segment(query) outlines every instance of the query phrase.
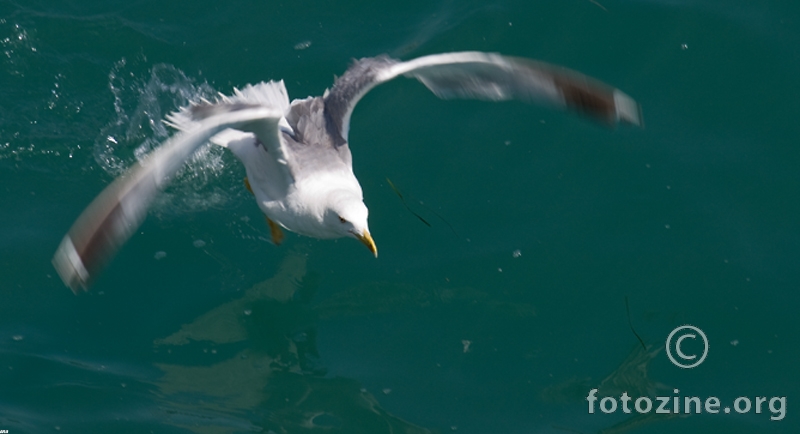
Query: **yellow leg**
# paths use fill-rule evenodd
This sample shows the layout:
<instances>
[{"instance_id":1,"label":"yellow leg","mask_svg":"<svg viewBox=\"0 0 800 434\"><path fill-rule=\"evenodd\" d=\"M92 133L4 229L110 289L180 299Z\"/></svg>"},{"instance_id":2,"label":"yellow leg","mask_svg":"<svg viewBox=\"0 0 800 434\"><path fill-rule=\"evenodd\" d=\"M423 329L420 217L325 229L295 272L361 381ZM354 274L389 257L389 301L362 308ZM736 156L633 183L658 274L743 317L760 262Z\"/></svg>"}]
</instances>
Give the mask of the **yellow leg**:
<instances>
[{"instance_id":1,"label":"yellow leg","mask_svg":"<svg viewBox=\"0 0 800 434\"><path fill-rule=\"evenodd\" d=\"M265 216L267 222L269 226L272 240L275 245L280 245L284 239L284 235L282 230L280 226L267 217Z\"/></svg>"},{"instance_id":2,"label":"yellow leg","mask_svg":"<svg viewBox=\"0 0 800 434\"><path fill-rule=\"evenodd\" d=\"M269 226L272 240L275 245L280 245L284 239L284 235L282 230L280 226L265 216L265 218ZM254 195L252 188L247 177L244 177L244 184L247 189L250 193Z\"/></svg>"}]
</instances>

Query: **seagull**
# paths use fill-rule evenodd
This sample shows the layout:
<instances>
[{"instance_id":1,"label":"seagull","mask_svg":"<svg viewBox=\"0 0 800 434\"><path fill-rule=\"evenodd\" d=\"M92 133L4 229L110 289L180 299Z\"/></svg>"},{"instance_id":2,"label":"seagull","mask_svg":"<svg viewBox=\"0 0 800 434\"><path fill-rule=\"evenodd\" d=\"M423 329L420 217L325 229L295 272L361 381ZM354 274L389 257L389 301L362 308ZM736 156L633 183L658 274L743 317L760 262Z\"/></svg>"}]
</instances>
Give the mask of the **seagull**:
<instances>
[{"instance_id":1,"label":"seagull","mask_svg":"<svg viewBox=\"0 0 800 434\"><path fill-rule=\"evenodd\" d=\"M363 200L362 189L352 170L352 159L348 138L351 116L358 101L375 86L401 76L417 79L438 97L444 99L458 98L497 101L513 99L576 111L610 125L625 123L639 126L643 124L640 105L622 91L575 71L538 61L482 52L450 52L400 61L385 55L357 60L320 96L290 101L283 81L263 82L235 90L231 96L221 95L214 101L200 99L167 116L166 123L179 132L103 190L80 215L60 244L53 258L53 264L64 283L76 293L89 288L100 271L143 222L152 201L187 160L208 142L228 148L244 165L246 172L245 185L255 198L268 223L273 243L281 244L284 229L306 236L322 239L350 237L360 241L377 257L378 250L368 227L368 210Z\"/></svg>"}]
</instances>

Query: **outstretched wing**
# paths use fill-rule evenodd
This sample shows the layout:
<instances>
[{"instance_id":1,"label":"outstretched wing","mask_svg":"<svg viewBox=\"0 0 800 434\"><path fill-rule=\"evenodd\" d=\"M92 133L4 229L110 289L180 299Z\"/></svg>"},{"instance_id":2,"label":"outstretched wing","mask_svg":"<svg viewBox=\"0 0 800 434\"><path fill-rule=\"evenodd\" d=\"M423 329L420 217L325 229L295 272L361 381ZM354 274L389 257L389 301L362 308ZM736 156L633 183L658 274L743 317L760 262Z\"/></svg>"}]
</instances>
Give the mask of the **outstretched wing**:
<instances>
[{"instance_id":1,"label":"outstretched wing","mask_svg":"<svg viewBox=\"0 0 800 434\"><path fill-rule=\"evenodd\" d=\"M468 98L495 101L514 99L535 103L542 103L574 110L610 124L625 122L640 126L642 122L640 107L634 100L619 90L587 76L565 68L527 59L480 52L457 52L426 56L403 62L384 56L362 59L355 62L325 95L326 113L331 131L343 143L347 141L351 113L359 100L372 88L400 75L416 78L440 98Z\"/></svg>"},{"instance_id":2,"label":"outstretched wing","mask_svg":"<svg viewBox=\"0 0 800 434\"><path fill-rule=\"evenodd\" d=\"M205 118L192 129L174 136L141 163L136 165L106 188L81 214L62 241L53 258L53 263L63 282L75 292L80 288L87 289L91 281L107 262L128 239L144 220L148 208L158 191L164 188L171 177L198 148L207 143L210 137L228 128L261 133L271 130L277 135L278 123L283 114L280 110L256 105L245 106L240 104L227 106L227 110L218 107L219 112Z\"/></svg>"}]
</instances>

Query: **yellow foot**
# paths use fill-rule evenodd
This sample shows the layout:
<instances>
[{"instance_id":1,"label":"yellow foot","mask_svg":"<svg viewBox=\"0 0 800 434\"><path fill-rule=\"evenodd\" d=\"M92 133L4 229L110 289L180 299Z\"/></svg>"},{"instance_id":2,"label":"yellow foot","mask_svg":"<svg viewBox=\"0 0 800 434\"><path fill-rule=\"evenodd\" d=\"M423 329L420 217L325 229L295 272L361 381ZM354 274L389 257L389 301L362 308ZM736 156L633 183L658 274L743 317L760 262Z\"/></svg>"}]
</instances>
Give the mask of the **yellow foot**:
<instances>
[{"instance_id":1,"label":"yellow foot","mask_svg":"<svg viewBox=\"0 0 800 434\"><path fill-rule=\"evenodd\" d=\"M282 230L280 226L267 217L265 216L267 222L269 226L271 235L272 241L275 245L280 245L284 239L284 235Z\"/></svg>"},{"instance_id":2,"label":"yellow foot","mask_svg":"<svg viewBox=\"0 0 800 434\"><path fill-rule=\"evenodd\" d=\"M248 179L246 176L244 179L244 184L246 188L250 193L254 195L254 194Z\"/></svg>"}]
</instances>

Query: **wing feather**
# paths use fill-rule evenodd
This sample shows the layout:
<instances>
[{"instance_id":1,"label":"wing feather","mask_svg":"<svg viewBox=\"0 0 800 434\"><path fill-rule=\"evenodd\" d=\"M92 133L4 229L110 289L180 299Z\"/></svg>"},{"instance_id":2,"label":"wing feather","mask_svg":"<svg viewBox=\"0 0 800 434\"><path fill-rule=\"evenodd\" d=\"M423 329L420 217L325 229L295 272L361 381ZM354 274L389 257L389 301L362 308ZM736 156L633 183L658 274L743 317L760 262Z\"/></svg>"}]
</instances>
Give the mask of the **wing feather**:
<instances>
[{"instance_id":1,"label":"wing feather","mask_svg":"<svg viewBox=\"0 0 800 434\"><path fill-rule=\"evenodd\" d=\"M262 130L270 128L277 131L277 125L283 113L275 108L253 106L217 113L197 123L194 128L174 136L141 163L136 165L106 188L81 214L62 241L53 258L53 263L63 282L75 292L82 288L86 290L95 276L141 224L155 195L167 185L170 179L191 155L214 135L228 128L244 130Z\"/></svg>"},{"instance_id":2,"label":"wing feather","mask_svg":"<svg viewBox=\"0 0 800 434\"><path fill-rule=\"evenodd\" d=\"M437 96L444 99L463 98L496 101L513 99L574 110L609 124L624 122L639 126L643 124L640 107L633 99L619 90L578 72L542 62L481 52L457 52L425 56L405 62L398 61L385 56L361 59L355 62L325 95L326 112L331 128L343 141L347 141L350 117L357 102L373 87L401 75L419 80Z\"/></svg>"}]
</instances>

